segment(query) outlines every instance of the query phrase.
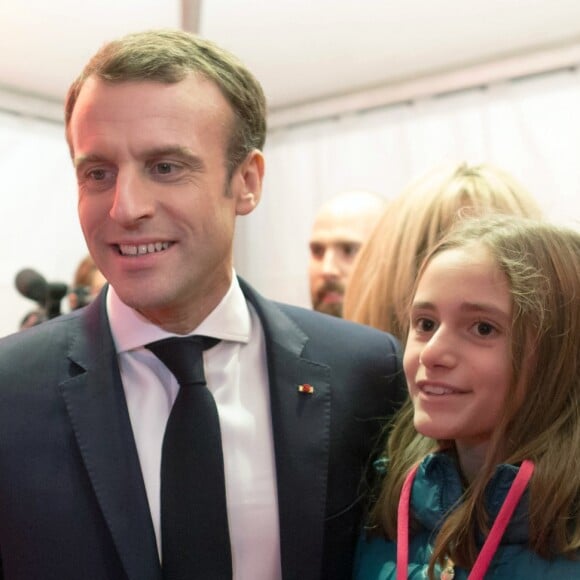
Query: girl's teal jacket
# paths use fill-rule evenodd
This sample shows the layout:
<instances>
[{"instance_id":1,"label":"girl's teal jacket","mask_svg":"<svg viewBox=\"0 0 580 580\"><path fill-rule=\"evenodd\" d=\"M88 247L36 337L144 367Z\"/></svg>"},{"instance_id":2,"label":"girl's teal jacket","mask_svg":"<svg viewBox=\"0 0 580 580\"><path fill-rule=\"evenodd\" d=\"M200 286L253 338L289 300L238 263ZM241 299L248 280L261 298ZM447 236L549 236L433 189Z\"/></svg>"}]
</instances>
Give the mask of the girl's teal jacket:
<instances>
[{"instance_id":1,"label":"girl's teal jacket","mask_svg":"<svg viewBox=\"0 0 580 580\"><path fill-rule=\"evenodd\" d=\"M447 513L461 499L462 485L454 458L445 453L436 453L426 457L419 467L412 488L411 509L414 516L421 526L421 530L412 537L409 548L409 560L408 579L426 580L428 564L432 549L432 541ZM528 549L528 527L527 516L528 496L526 492L519 503L485 577L494 580L567 580L580 579L580 559L572 560L561 558L547 561ZM360 538L353 576L355 580L386 580L396 578L396 543L375 537L370 539ZM487 509L493 520L496 516L519 469L511 465L501 465L497 469L486 491ZM466 580L469 572L456 566L454 580ZM439 577L440 569L436 568L435 578Z\"/></svg>"}]
</instances>

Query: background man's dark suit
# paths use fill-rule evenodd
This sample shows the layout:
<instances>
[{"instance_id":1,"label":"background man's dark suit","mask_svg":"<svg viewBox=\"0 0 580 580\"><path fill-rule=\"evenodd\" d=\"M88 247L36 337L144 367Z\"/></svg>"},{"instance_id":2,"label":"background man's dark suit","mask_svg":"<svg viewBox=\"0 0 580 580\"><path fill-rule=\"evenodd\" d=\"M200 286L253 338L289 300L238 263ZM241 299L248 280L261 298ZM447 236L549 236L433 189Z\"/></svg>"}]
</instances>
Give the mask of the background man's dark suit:
<instances>
[{"instance_id":1,"label":"background man's dark suit","mask_svg":"<svg viewBox=\"0 0 580 580\"><path fill-rule=\"evenodd\" d=\"M0 546L5 580L117 580L161 580L152 524L102 296L85 310L62 317L0 341ZM381 423L402 393L402 374L395 343L387 334L308 311L267 301L242 282L247 299L256 307L265 330L276 457L283 579L349 578L353 545L360 521L359 483ZM303 382L315 387L312 395L297 392Z\"/></svg>"}]
</instances>

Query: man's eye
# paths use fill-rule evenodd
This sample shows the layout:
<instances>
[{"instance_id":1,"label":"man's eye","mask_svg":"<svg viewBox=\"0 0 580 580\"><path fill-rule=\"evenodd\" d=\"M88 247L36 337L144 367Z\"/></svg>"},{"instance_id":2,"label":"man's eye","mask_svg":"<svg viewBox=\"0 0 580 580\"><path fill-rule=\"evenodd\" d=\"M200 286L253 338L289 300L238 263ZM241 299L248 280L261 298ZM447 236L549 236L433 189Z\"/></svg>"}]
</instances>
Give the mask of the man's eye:
<instances>
[{"instance_id":1,"label":"man's eye","mask_svg":"<svg viewBox=\"0 0 580 580\"><path fill-rule=\"evenodd\" d=\"M312 257L319 259L323 257L325 252L325 248L323 246L311 244L313 245L310 246L310 250Z\"/></svg>"},{"instance_id":2,"label":"man's eye","mask_svg":"<svg viewBox=\"0 0 580 580\"><path fill-rule=\"evenodd\" d=\"M342 251L345 256L350 258L355 256L359 250L360 246L359 244L346 244L342 246Z\"/></svg>"},{"instance_id":3,"label":"man's eye","mask_svg":"<svg viewBox=\"0 0 580 580\"><path fill-rule=\"evenodd\" d=\"M93 169L88 172L87 171L87 176L91 179L95 181L101 181L105 179L106 177L106 171L103 169Z\"/></svg>"},{"instance_id":4,"label":"man's eye","mask_svg":"<svg viewBox=\"0 0 580 580\"><path fill-rule=\"evenodd\" d=\"M157 163L154 167L154 169L155 173L160 174L168 174L172 172L174 168L173 164L166 162L160 162L162 163Z\"/></svg>"}]
</instances>

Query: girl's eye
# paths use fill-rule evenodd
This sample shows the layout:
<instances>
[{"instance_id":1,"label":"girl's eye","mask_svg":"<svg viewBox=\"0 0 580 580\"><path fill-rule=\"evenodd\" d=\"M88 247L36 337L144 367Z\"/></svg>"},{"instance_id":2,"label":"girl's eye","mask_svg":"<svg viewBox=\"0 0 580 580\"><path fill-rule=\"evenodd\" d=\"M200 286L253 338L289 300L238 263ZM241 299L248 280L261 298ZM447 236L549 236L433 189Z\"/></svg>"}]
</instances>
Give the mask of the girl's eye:
<instances>
[{"instance_id":1,"label":"girl's eye","mask_svg":"<svg viewBox=\"0 0 580 580\"><path fill-rule=\"evenodd\" d=\"M415 328L420 332L432 332L435 328L435 323L433 320L426 318L418 318L415 322Z\"/></svg>"},{"instance_id":2,"label":"girl's eye","mask_svg":"<svg viewBox=\"0 0 580 580\"><path fill-rule=\"evenodd\" d=\"M480 336L489 336L493 334L496 330L494 326L487 322L479 321L473 327L476 334Z\"/></svg>"}]
</instances>

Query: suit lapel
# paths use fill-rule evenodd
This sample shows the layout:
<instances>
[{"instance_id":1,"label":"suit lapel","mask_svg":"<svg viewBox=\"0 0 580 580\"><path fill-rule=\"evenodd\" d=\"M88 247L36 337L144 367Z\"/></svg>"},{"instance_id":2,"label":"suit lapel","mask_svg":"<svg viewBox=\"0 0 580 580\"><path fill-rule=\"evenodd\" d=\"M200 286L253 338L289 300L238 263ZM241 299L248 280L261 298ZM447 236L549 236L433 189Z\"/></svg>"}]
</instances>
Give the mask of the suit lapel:
<instances>
[{"instance_id":1,"label":"suit lapel","mask_svg":"<svg viewBox=\"0 0 580 580\"><path fill-rule=\"evenodd\" d=\"M247 298L256 308L265 332L271 399L272 417L276 463L283 579L315 580L321 577L328 468L331 402L330 397L330 369L325 365L303 358L301 354L309 338L274 304L264 300L240 279L240 284ZM298 392L301 384L310 384L314 389L313 393Z\"/></svg>"},{"instance_id":2,"label":"suit lapel","mask_svg":"<svg viewBox=\"0 0 580 580\"><path fill-rule=\"evenodd\" d=\"M78 331L71 341L70 360L78 366L78 374L62 382L60 386L82 458L98 502L128 577L132 580L160 580L161 574L153 528L116 358L116 354L106 316L103 292L100 300L90 305L80 320Z\"/></svg>"}]
</instances>

